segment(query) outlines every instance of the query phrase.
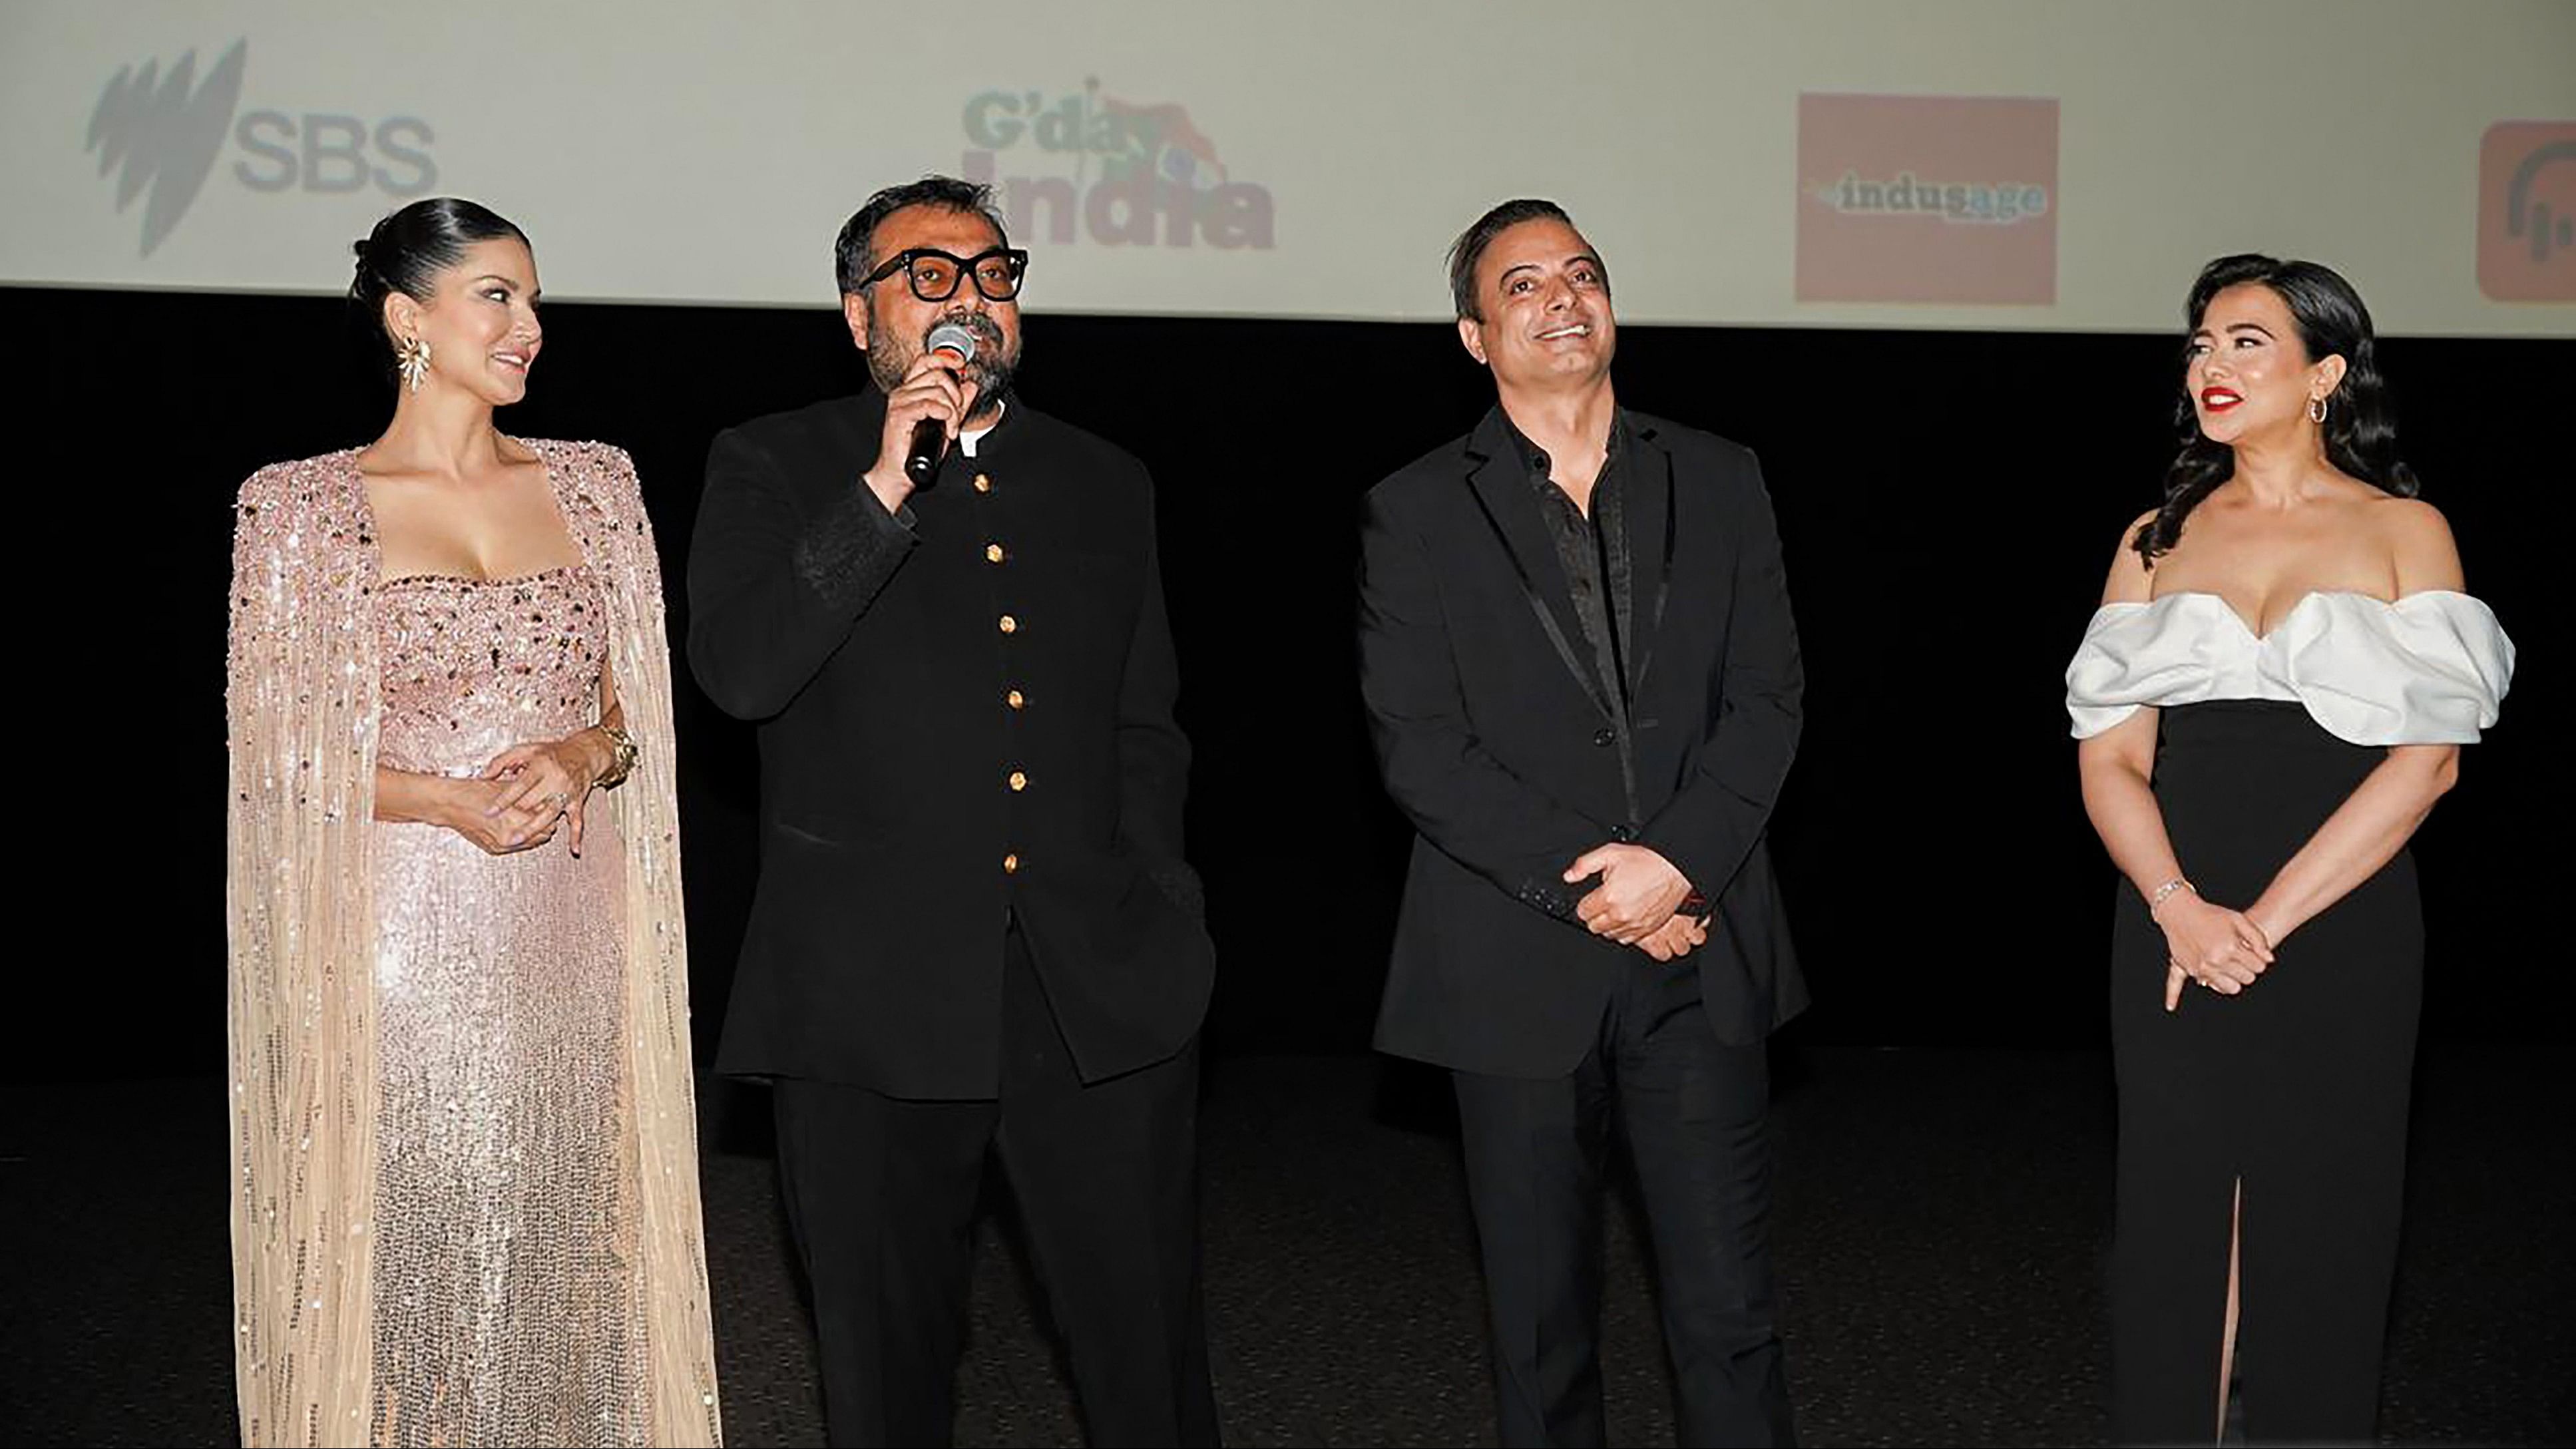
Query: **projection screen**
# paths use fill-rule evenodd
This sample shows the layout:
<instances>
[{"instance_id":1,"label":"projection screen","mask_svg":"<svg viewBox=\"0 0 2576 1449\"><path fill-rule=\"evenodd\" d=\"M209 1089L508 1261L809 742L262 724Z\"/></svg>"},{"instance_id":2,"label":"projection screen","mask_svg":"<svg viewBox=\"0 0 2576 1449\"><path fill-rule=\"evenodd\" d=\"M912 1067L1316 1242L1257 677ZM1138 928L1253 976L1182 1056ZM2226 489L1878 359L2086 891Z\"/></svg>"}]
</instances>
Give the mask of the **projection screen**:
<instances>
[{"instance_id":1,"label":"projection screen","mask_svg":"<svg viewBox=\"0 0 2576 1449\"><path fill-rule=\"evenodd\" d=\"M1563 202L1607 257L1631 323L2162 331L2201 261L2240 249L2323 259L2354 278L2389 333L2562 336L2576 327L2576 9L2564 0L2288 0L2128 4L2072 0L1809 0L1809 4L1316 0L1299 3L553 3L313 4L12 0L0 9L1 283L322 293L346 286L348 244L384 212L422 194L473 196L527 227L550 297L748 305L829 305L833 233L870 189L934 170L991 180L1032 263L1027 303L1051 311L1391 319L1445 317L1444 245L1486 205L1525 194Z\"/></svg>"}]
</instances>

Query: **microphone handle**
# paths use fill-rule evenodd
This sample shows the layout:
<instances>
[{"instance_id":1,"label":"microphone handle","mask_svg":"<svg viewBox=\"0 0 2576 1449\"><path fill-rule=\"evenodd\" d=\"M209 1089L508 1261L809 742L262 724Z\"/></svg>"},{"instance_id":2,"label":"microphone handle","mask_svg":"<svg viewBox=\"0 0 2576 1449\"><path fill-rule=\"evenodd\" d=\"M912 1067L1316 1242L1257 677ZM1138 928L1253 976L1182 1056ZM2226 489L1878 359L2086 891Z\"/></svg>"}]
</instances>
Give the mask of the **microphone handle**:
<instances>
[{"instance_id":1,"label":"microphone handle","mask_svg":"<svg viewBox=\"0 0 2576 1449\"><path fill-rule=\"evenodd\" d=\"M946 430L943 422L935 418L924 418L917 423L913 431L904 465L904 471L916 489L926 489L931 485L947 446Z\"/></svg>"}]
</instances>

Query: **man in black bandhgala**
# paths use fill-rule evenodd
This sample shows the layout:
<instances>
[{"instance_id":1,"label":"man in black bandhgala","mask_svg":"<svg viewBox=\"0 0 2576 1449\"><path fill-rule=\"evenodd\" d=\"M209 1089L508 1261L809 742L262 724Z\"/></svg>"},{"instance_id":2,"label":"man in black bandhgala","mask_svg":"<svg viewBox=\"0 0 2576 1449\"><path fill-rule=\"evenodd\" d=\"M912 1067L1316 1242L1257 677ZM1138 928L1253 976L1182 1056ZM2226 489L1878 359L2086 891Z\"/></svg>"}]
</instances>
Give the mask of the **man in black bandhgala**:
<instances>
[{"instance_id":1,"label":"man in black bandhgala","mask_svg":"<svg viewBox=\"0 0 2576 1449\"><path fill-rule=\"evenodd\" d=\"M716 438L690 560L690 660L707 695L759 727L761 871L719 1054L721 1071L773 1079L782 1187L812 1289L831 1443L914 1446L950 1442L954 1375L967 1323L971 1226L988 1151L1011 1185L1095 1444L1214 1444L1218 1434L1201 1321L1195 1198L1196 1045L1214 962L1180 832L1189 750L1172 717L1177 673L1159 579L1151 484L1136 458L1013 397L1026 252L1010 249L985 187L933 177L873 196L839 235L842 306L876 389L747 423ZM924 485L904 468L927 421Z\"/></svg>"}]
</instances>

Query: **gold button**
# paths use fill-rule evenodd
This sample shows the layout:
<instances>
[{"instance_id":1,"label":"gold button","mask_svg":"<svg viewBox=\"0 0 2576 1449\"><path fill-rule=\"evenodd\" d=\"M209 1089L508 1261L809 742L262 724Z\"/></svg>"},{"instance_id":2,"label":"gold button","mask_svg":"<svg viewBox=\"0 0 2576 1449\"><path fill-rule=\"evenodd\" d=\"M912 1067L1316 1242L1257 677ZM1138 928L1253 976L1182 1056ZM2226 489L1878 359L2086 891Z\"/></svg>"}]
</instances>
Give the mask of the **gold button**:
<instances>
[{"instance_id":1,"label":"gold button","mask_svg":"<svg viewBox=\"0 0 2576 1449\"><path fill-rule=\"evenodd\" d=\"M1021 691L1013 689L1006 694L1006 702L1011 709L1018 710L1025 708L1025 698Z\"/></svg>"},{"instance_id":2,"label":"gold button","mask_svg":"<svg viewBox=\"0 0 2576 1449\"><path fill-rule=\"evenodd\" d=\"M1018 627L1016 617L1006 614L999 618L999 629L1006 634L1015 633Z\"/></svg>"},{"instance_id":3,"label":"gold button","mask_svg":"<svg viewBox=\"0 0 2576 1449\"><path fill-rule=\"evenodd\" d=\"M980 473L973 478L973 487L980 493L989 493L993 486L988 476Z\"/></svg>"},{"instance_id":4,"label":"gold button","mask_svg":"<svg viewBox=\"0 0 2576 1449\"><path fill-rule=\"evenodd\" d=\"M1003 862L1003 868L1006 873L1016 873L1020 865L1019 857L1013 853L1005 856Z\"/></svg>"},{"instance_id":5,"label":"gold button","mask_svg":"<svg viewBox=\"0 0 2576 1449\"><path fill-rule=\"evenodd\" d=\"M985 550L985 556L990 563L999 564L1005 560L1005 551L999 543L988 543Z\"/></svg>"},{"instance_id":6,"label":"gold button","mask_svg":"<svg viewBox=\"0 0 2576 1449\"><path fill-rule=\"evenodd\" d=\"M1028 778L1024 772L1014 770L1008 777L1007 783L1010 789L1015 792L1024 791L1028 783Z\"/></svg>"}]
</instances>

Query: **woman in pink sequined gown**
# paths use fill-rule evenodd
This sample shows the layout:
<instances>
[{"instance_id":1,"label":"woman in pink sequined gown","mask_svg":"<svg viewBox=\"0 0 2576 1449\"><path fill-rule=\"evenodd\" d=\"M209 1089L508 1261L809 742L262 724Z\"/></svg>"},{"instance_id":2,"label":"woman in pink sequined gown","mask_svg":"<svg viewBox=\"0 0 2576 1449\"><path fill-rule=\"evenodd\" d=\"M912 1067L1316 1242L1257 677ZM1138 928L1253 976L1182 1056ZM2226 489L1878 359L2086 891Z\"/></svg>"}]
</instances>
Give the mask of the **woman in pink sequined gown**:
<instances>
[{"instance_id":1,"label":"woman in pink sequined gown","mask_svg":"<svg viewBox=\"0 0 2576 1449\"><path fill-rule=\"evenodd\" d=\"M492 409L520 399L541 345L534 260L519 230L474 204L439 198L393 213L360 244L354 292L397 357L397 410L369 447L264 469L244 486L238 511L230 652L232 1082L238 1154L234 1227L240 1425L245 1443L712 1444L720 1441L698 1206L666 650L657 564L631 463L613 447L513 440L494 429Z\"/></svg>"}]
</instances>

